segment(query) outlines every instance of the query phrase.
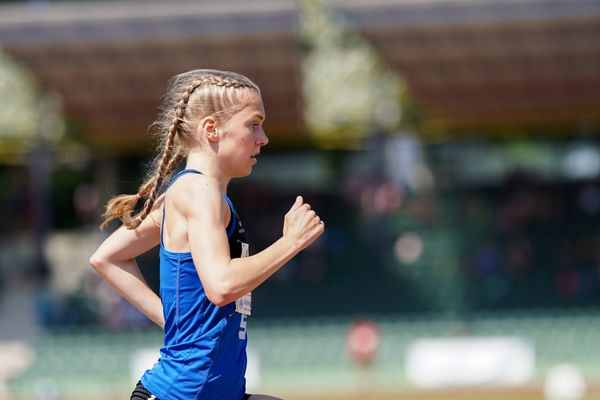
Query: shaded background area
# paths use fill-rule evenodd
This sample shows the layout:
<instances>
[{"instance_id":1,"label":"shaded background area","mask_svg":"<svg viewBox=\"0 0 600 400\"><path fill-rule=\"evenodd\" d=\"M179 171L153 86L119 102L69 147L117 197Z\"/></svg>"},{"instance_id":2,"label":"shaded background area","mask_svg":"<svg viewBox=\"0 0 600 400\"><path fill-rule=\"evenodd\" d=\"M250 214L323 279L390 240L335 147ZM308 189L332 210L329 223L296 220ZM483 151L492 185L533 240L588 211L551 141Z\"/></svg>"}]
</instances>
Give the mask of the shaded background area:
<instances>
[{"instance_id":1,"label":"shaded background area","mask_svg":"<svg viewBox=\"0 0 600 400\"><path fill-rule=\"evenodd\" d=\"M244 73L260 85L267 113L265 129L271 140L250 177L232 182L230 190L256 253L280 236L283 216L297 194L303 194L327 223L326 234L253 293L250 388L292 398L373 393L398 398L469 396L476 398L542 398L554 372L558 371L557 387L577 398L584 378L589 398L598 395L599 354L600 249L600 1L585 0L393 1L204 1L194 2L2 2L0 12L0 221L0 397L31 399L80 398L93 392L100 398L124 398L161 343L161 332L118 296L88 266L89 256L108 233L97 231L103 204L114 194L133 192L143 177L154 143L147 131L155 116L169 76L194 68L226 69ZM350 326L364 320L375 322L380 336L359 336L356 353L347 351ZM151 285L158 287L156 250L137 260ZM416 351L431 344L452 361L446 363ZM520 375L504 376L506 370L522 371ZM482 361L469 351L489 357ZM367 348L378 349L369 359Z\"/></svg>"}]
</instances>

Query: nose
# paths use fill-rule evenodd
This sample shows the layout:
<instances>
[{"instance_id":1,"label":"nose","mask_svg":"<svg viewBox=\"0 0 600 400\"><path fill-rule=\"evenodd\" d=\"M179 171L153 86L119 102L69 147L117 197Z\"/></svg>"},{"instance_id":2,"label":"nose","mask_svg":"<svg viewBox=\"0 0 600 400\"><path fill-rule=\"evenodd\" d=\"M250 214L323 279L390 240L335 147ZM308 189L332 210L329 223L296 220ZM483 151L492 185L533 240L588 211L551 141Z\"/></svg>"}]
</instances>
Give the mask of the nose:
<instances>
[{"instance_id":1,"label":"nose","mask_svg":"<svg viewBox=\"0 0 600 400\"><path fill-rule=\"evenodd\" d=\"M269 142L269 140L265 132L261 129L260 135L258 136L256 144L259 146L264 146L268 144Z\"/></svg>"}]
</instances>

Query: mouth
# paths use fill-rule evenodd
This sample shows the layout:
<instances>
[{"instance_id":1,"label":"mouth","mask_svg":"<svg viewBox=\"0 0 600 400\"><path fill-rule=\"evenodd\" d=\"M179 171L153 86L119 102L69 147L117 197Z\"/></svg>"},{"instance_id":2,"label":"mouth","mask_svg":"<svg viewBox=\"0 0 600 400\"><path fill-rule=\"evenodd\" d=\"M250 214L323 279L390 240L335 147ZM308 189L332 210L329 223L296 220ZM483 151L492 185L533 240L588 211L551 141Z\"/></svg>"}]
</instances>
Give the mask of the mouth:
<instances>
[{"instance_id":1,"label":"mouth","mask_svg":"<svg viewBox=\"0 0 600 400\"><path fill-rule=\"evenodd\" d=\"M258 152L254 154L249 158L251 159L255 161L256 161L256 157L261 153L259 152Z\"/></svg>"}]
</instances>

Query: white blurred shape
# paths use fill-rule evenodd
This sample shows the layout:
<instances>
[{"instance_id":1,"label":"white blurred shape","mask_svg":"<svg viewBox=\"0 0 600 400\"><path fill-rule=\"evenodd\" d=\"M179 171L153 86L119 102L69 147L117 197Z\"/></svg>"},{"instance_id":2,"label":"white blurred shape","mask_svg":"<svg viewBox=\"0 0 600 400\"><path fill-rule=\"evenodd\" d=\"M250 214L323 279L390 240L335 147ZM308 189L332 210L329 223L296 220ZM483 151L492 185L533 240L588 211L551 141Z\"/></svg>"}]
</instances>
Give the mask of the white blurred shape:
<instances>
[{"instance_id":1,"label":"white blurred shape","mask_svg":"<svg viewBox=\"0 0 600 400\"><path fill-rule=\"evenodd\" d=\"M160 351L156 348L140 348L133 353L130 360L130 372L132 385L138 382L147 369L151 369L160 358Z\"/></svg>"},{"instance_id":2,"label":"white blurred shape","mask_svg":"<svg viewBox=\"0 0 600 400\"><path fill-rule=\"evenodd\" d=\"M409 264L413 263L418 260L421 256L423 252L423 243L421 238L418 234L411 232L407 232L399 237L396 241L394 247L395 254L397 258L401 263L405 264Z\"/></svg>"},{"instance_id":3,"label":"white blurred shape","mask_svg":"<svg viewBox=\"0 0 600 400\"><path fill-rule=\"evenodd\" d=\"M421 178L424 163L422 145L420 140L417 135L412 132L404 131L388 138L386 143L385 152L386 172L397 185L408 188L412 191L417 192L422 185Z\"/></svg>"},{"instance_id":4,"label":"white blurred shape","mask_svg":"<svg viewBox=\"0 0 600 400\"><path fill-rule=\"evenodd\" d=\"M259 388L261 379L261 365L260 358L259 354L250 347L247 347L247 368L245 376L246 378L246 387L248 392L256 391Z\"/></svg>"},{"instance_id":5,"label":"white blurred shape","mask_svg":"<svg viewBox=\"0 0 600 400\"><path fill-rule=\"evenodd\" d=\"M574 365L565 363L557 365L548 372L544 385L544 394L546 400L580 400L584 397L586 390L586 384L584 378L578 368Z\"/></svg>"},{"instance_id":6,"label":"white blurred shape","mask_svg":"<svg viewBox=\"0 0 600 400\"><path fill-rule=\"evenodd\" d=\"M420 386L430 388L463 387L489 385L503 385L512 386L526 383L533 375L535 364L535 354L533 346L528 339L517 337L480 337L478 338L451 338L419 339L410 344L408 348L405 361L407 373L410 379Z\"/></svg>"},{"instance_id":7,"label":"white blurred shape","mask_svg":"<svg viewBox=\"0 0 600 400\"><path fill-rule=\"evenodd\" d=\"M564 174L568 177L574 179L579 179L592 178L598 176L600 173L600 152L596 148L589 146L582 146L570 150L566 155L563 164Z\"/></svg>"},{"instance_id":8,"label":"white blurred shape","mask_svg":"<svg viewBox=\"0 0 600 400\"><path fill-rule=\"evenodd\" d=\"M0 341L0 399L5 399L10 400L11 398L9 394L8 381L19 376L19 375L31 365L34 360L35 356L33 351L27 343L20 341Z\"/></svg>"}]
</instances>

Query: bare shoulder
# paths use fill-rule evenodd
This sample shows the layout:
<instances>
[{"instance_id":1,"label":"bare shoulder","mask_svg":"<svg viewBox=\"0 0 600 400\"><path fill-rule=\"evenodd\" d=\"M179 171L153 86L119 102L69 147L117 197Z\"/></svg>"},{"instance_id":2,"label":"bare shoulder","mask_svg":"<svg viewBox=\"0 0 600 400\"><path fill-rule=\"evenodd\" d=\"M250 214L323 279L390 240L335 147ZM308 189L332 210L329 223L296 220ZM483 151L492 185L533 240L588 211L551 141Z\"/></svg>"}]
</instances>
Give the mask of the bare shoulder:
<instances>
[{"instance_id":1,"label":"bare shoulder","mask_svg":"<svg viewBox=\"0 0 600 400\"><path fill-rule=\"evenodd\" d=\"M224 200L219 188L217 181L213 178L198 174L190 174L180 178L173 188L173 195L172 200L175 205L184 215L191 216L206 212L210 215L221 216L224 208Z\"/></svg>"}]
</instances>

